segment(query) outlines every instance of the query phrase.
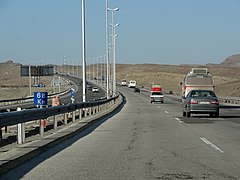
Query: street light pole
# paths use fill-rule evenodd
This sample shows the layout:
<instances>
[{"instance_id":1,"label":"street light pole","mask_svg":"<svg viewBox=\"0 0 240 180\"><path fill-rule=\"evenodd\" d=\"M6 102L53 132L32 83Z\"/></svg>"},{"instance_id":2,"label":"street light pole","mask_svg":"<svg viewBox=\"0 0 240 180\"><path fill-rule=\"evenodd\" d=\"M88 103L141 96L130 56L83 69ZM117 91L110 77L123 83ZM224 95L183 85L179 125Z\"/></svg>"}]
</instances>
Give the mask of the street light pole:
<instances>
[{"instance_id":1,"label":"street light pole","mask_svg":"<svg viewBox=\"0 0 240 180\"><path fill-rule=\"evenodd\" d=\"M107 67L105 68L107 68L106 72L107 70L106 77L106 85L107 99L109 99L109 51L108 47L109 49L108 45L109 47L108 42L108 0L106 0L106 61Z\"/></svg>"},{"instance_id":2,"label":"street light pole","mask_svg":"<svg viewBox=\"0 0 240 180\"><path fill-rule=\"evenodd\" d=\"M81 78L83 78L82 82L83 90L83 102L86 102L86 48L85 33L85 0L82 0L82 54L83 58L82 63L83 68L82 66L83 75L82 73L83 77Z\"/></svg>"},{"instance_id":3,"label":"street light pole","mask_svg":"<svg viewBox=\"0 0 240 180\"><path fill-rule=\"evenodd\" d=\"M120 25L118 24L114 25L112 26L114 26L113 37L113 95L116 96L116 37L118 36L115 32L115 28Z\"/></svg>"},{"instance_id":4,"label":"street light pole","mask_svg":"<svg viewBox=\"0 0 240 180\"><path fill-rule=\"evenodd\" d=\"M118 24L114 25L114 12L118 11L120 9L118 8L110 9L109 7L108 10L112 12L112 25L111 23L112 27L112 52L113 64L112 69L113 67L112 74L113 78L112 76L113 82L112 81L113 85L112 83L113 96L117 95L116 94L116 72L115 57L115 27L120 25Z\"/></svg>"}]
</instances>

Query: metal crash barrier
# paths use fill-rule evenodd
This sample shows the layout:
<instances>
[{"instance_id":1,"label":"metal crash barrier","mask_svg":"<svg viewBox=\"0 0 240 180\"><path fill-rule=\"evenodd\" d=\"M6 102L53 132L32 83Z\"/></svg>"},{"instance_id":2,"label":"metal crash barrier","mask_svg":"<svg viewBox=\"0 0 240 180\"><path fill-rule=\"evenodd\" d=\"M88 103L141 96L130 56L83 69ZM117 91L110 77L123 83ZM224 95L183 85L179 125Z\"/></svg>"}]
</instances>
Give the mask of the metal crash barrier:
<instances>
[{"instance_id":1,"label":"metal crash barrier","mask_svg":"<svg viewBox=\"0 0 240 180\"><path fill-rule=\"evenodd\" d=\"M59 122L62 122L63 125L67 125L69 122L73 122L108 110L121 99L122 96L118 94L117 96L107 99L100 100L93 102L85 102L75 103L67 105L59 105L46 108L24 110L18 109L18 111L2 113L0 115L0 142L4 141L3 140L3 130L4 128L9 130L9 127L14 128L17 133L17 143L20 144L26 142L25 136L26 132L26 126L31 123L35 125L38 124L38 127L35 127L35 130L39 128L39 134L44 136L44 128L51 127L56 131L58 127Z\"/></svg>"}]
</instances>

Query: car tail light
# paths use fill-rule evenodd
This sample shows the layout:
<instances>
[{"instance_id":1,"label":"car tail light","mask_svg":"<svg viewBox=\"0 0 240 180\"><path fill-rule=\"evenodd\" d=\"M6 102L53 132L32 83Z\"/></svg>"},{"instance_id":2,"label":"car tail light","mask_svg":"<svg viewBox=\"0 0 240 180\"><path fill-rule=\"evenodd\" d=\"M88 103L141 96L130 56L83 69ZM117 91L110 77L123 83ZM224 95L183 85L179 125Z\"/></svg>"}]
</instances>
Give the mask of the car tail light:
<instances>
[{"instance_id":1,"label":"car tail light","mask_svg":"<svg viewBox=\"0 0 240 180\"><path fill-rule=\"evenodd\" d=\"M213 100L212 99L211 104L219 104L219 101L217 100Z\"/></svg>"},{"instance_id":2,"label":"car tail light","mask_svg":"<svg viewBox=\"0 0 240 180\"><path fill-rule=\"evenodd\" d=\"M190 104L198 104L198 101L194 100L191 99Z\"/></svg>"}]
</instances>

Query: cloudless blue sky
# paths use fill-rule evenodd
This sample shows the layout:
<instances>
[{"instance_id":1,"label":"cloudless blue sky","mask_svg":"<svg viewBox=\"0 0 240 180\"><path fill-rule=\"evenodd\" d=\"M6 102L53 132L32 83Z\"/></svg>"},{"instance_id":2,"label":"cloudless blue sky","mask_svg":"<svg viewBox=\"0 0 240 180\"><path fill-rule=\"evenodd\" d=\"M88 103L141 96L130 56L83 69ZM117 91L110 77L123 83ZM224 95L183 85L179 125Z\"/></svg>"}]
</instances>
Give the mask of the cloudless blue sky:
<instances>
[{"instance_id":1,"label":"cloudless blue sky","mask_svg":"<svg viewBox=\"0 0 240 180\"><path fill-rule=\"evenodd\" d=\"M109 0L109 7L113 8L117 7L121 10L115 13L115 22L121 25L115 29L118 35L116 39L116 59L117 63L130 63L134 64L145 63L168 64L195 64L220 63L229 56L235 54L240 54L240 0ZM82 51L81 22L81 0L0 0L0 62L11 60L25 64L37 64L52 63L63 64L63 57L66 56L67 61L71 64L81 64ZM86 30L87 58L93 58L105 54L105 0L85 0L86 6ZM88 63L92 61L88 59Z\"/></svg>"}]
</instances>

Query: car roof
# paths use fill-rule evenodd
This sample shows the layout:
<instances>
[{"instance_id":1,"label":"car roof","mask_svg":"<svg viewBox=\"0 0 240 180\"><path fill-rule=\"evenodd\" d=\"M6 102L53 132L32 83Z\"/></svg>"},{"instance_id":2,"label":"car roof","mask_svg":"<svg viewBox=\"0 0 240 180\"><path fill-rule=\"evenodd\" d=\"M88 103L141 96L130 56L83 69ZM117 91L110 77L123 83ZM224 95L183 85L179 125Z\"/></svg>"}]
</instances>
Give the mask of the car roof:
<instances>
[{"instance_id":1,"label":"car roof","mask_svg":"<svg viewBox=\"0 0 240 180\"><path fill-rule=\"evenodd\" d=\"M215 91L209 90L191 90L191 92L213 92Z\"/></svg>"}]
</instances>

